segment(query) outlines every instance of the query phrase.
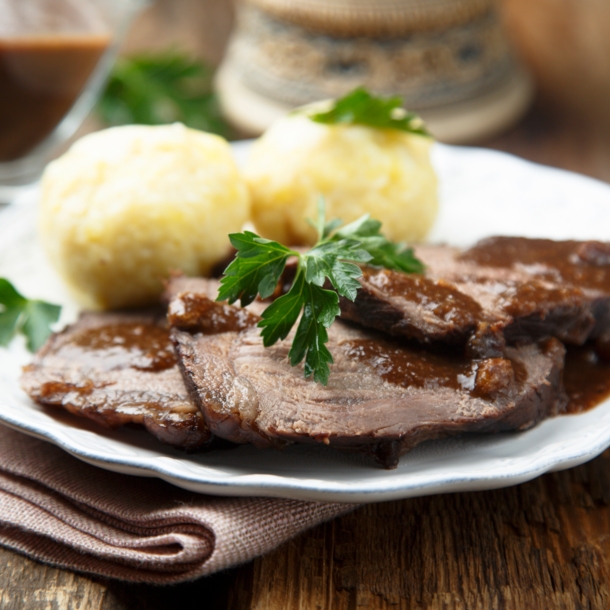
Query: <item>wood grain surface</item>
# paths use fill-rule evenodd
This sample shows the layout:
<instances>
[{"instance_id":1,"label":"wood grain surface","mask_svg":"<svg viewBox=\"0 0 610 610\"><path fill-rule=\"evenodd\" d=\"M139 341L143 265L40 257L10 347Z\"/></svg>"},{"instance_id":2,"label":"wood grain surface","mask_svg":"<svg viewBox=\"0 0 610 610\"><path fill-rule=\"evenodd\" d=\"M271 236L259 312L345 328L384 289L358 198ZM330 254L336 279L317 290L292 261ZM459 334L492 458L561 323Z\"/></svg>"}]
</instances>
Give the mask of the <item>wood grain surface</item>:
<instances>
[{"instance_id":1,"label":"wood grain surface","mask_svg":"<svg viewBox=\"0 0 610 610\"><path fill-rule=\"evenodd\" d=\"M238 571L228 608L265 610L328 608L335 610L371 609L446 609L609 608L610 600L610 452L583 466L544 476L523 485L495 491L444 495L371 505L319 527Z\"/></svg>"},{"instance_id":2,"label":"wood grain surface","mask_svg":"<svg viewBox=\"0 0 610 610\"><path fill-rule=\"evenodd\" d=\"M495 491L453 494L371 505L316 528L249 564L193 583L163 588L104 581L44 566L6 550L0 550L0 608L138 610L207 608L254 609L439 609L527 609L531 608L610 609L610 452L589 463L567 471L548 474L526 484ZM522 122L507 134L481 145L511 152L535 161L578 171L610 182L610 3L606 0L505 0L503 5L510 34L535 77L539 92L535 105ZM219 61L231 25L232 9L227 0L161 0L135 27L127 46L130 50L179 40L213 62Z\"/></svg>"}]
</instances>

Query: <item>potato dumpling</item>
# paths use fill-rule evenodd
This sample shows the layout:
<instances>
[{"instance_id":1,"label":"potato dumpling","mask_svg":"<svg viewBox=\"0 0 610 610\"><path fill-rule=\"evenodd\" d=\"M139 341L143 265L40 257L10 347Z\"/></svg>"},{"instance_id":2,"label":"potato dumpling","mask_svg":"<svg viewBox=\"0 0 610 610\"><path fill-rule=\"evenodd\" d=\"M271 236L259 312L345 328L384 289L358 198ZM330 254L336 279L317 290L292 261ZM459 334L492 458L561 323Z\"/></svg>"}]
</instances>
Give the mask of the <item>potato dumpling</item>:
<instances>
[{"instance_id":1,"label":"potato dumpling","mask_svg":"<svg viewBox=\"0 0 610 610\"><path fill-rule=\"evenodd\" d=\"M174 124L167 126L130 126L113 128L91 134L76 142L67 153L49 165L43 174L39 226L41 237L48 256L83 305L93 308L119 308L140 306L155 302L162 291L163 281L172 270L180 270L189 275L207 274L213 265L225 257L230 249L227 233L240 230L251 214L247 188L234 162L228 143L222 138Z\"/></svg>"},{"instance_id":2,"label":"potato dumpling","mask_svg":"<svg viewBox=\"0 0 610 610\"><path fill-rule=\"evenodd\" d=\"M315 123L307 117L304 110L279 119L253 146L244 171L252 199L253 223L262 236L288 244L314 244L317 235L306 219L316 219L318 196L323 195L326 201L327 219L338 218L348 223L366 213L383 223L382 231L391 240L401 242L421 241L432 226L438 209L436 174L431 164L429 152L432 142L430 138L392 129L379 129L355 125Z\"/></svg>"}]
</instances>

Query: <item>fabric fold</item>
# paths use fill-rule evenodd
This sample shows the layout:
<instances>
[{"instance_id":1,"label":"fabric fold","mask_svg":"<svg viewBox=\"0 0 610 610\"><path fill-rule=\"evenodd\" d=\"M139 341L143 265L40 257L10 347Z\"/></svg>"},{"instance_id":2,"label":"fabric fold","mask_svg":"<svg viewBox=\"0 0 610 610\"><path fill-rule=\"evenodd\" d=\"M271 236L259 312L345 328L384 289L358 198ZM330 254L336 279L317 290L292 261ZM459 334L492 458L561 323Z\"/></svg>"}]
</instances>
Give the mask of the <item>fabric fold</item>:
<instances>
[{"instance_id":1,"label":"fabric fold","mask_svg":"<svg viewBox=\"0 0 610 610\"><path fill-rule=\"evenodd\" d=\"M110 472L82 462L53 445L0 426L0 544L39 560L67 569L128 581L167 584L190 580L242 563L267 552L306 529L353 509L354 505L265 498L238 498L209 496L183 490L158 479L137 477Z\"/></svg>"}]
</instances>

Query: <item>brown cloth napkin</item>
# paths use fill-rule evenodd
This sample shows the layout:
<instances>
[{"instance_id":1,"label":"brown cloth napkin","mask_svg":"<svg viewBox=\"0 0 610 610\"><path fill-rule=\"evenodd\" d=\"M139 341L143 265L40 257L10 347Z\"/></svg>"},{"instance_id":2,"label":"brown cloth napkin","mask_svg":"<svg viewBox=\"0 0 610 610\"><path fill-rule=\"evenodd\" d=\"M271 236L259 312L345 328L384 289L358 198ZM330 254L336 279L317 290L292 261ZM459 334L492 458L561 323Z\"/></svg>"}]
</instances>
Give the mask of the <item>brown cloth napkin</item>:
<instances>
[{"instance_id":1,"label":"brown cloth napkin","mask_svg":"<svg viewBox=\"0 0 610 610\"><path fill-rule=\"evenodd\" d=\"M160 480L117 474L83 463L55 446L0 426L0 544L55 566L127 581L166 584L191 580L246 561L271 550L295 535L317 524L353 509L353 505L264 498L227 498L196 494L180 489Z\"/></svg>"}]
</instances>

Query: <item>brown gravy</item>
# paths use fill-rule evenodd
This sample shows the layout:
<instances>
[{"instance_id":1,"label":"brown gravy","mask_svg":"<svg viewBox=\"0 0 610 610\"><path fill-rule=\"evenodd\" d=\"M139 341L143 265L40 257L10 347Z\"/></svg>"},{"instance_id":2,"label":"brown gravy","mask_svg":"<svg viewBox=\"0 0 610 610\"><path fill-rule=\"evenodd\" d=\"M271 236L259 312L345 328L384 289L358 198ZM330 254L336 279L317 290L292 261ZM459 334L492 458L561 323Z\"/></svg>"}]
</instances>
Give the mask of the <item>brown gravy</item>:
<instances>
[{"instance_id":1,"label":"brown gravy","mask_svg":"<svg viewBox=\"0 0 610 610\"><path fill-rule=\"evenodd\" d=\"M167 369L173 367L177 363L173 347L170 340L168 329L156 325L139 323L133 324L115 324L84 330L74 336L71 342L64 347L64 351L77 352L71 355L74 360L80 361L94 369L108 370L114 368L124 368L128 366L134 369L153 372Z\"/></svg>"},{"instance_id":2,"label":"brown gravy","mask_svg":"<svg viewBox=\"0 0 610 610\"><path fill-rule=\"evenodd\" d=\"M455 353L445 353L430 351L423 347L379 338L375 341L352 340L343 343L343 348L348 358L369 364L384 380L392 384L404 387L415 387L433 390L448 388L481 398L494 399L499 393L507 391L516 382L520 384L525 380L526 374L521 363L504 358L474 359L460 356Z\"/></svg>"},{"instance_id":3,"label":"brown gravy","mask_svg":"<svg viewBox=\"0 0 610 610\"><path fill-rule=\"evenodd\" d=\"M596 241L556 241L548 239L532 239L516 237L492 237L482 241L462 254L460 258L485 266L510 268L515 267L527 268L537 278L569 284L551 296L559 302L566 297L570 289L581 290L586 289L610 292L610 244ZM579 413L595 406L610 396L610 358L599 356L593 343L580 347L568 346L564 374L564 382L569 398L568 413ZM528 307L527 294L517 294L511 300L519 307ZM535 291L535 280L531 289Z\"/></svg>"},{"instance_id":4,"label":"brown gravy","mask_svg":"<svg viewBox=\"0 0 610 610\"><path fill-rule=\"evenodd\" d=\"M564 374L564 382L569 398L567 413L579 413L594 407L610 396L610 361L600 358L591 344L580 347L568 346Z\"/></svg>"},{"instance_id":5,"label":"brown gravy","mask_svg":"<svg viewBox=\"0 0 610 610\"><path fill-rule=\"evenodd\" d=\"M491 358L480 360L464 358L453 354L448 356L415 346L405 348L403 343L380 339L376 342L350 341L343 345L351 358L368 363L388 382L398 385L434 389L444 387L465 391L475 396L493 395L495 391L503 389L501 382L499 387L498 382L506 377L506 366L511 367L516 381L522 381L525 375L518 363L501 358ZM566 412L570 414L580 413L596 406L610 396L610 361L599 357L593 344L582 346L567 346L564 374L564 382L569 401Z\"/></svg>"},{"instance_id":6,"label":"brown gravy","mask_svg":"<svg viewBox=\"0 0 610 610\"><path fill-rule=\"evenodd\" d=\"M179 295L173 300L168 312L168 320L171 326L184 330L195 332L203 332L207 334L215 334L236 331L240 331L255 325L260 321L260 317L244 308L234 307L225 303L218 303L209 299L206 295L187 292Z\"/></svg>"},{"instance_id":7,"label":"brown gravy","mask_svg":"<svg viewBox=\"0 0 610 610\"><path fill-rule=\"evenodd\" d=\"M344 342L343 347L349 359L367 363L385 380L395 385L406 387L410 386L434 390L442 387L469 390L474 387L477 369L477 363L472 360L454 355L449 356L432 352L418 346L406 346L402 343L379 338L375 341L355 340Z\"/></svg>"},{"instance_id":8,"label":"brown gravy","mask_svg":"<svg viewBox=\"0 0 610 610\"><path fill-rule=\"evenodd\" d=\"M594 289L610 292L610 244L596 241L556 241L548 239L534 239L515 237L491 237L481 242L463 253L460 258L484 266L511 268L516 267L527 268L532 275L542 279L567 282L581 288Z\"/></svg>"},{"instance_id":9,"label":"brown gravy","mask_svg":"<svg viewBox=\"0 0 610 610\"><path fill-rule=\"evenodd\" d=\"M110 42L109 35L59 35L8 39L0 40L0 162L15 160L25 155L48 136L67 113L80 94L87 80Z\"/></svg>"},{"instance_id":10,"label":"brown gravy","mask_svg":"<svg viewBox=\"0 0 610 610\"><path fill-rule=\"evenodd\" d=\"M424 308L445 321L451 321L460 326L464 326L478 322L481 316L482 310L479 304L471 298L457 290L448 283L433 280L429 278L414 274L407 274L390 271L384 269L380 270L364 266L363 271L364 279L385 294L406 300Z\"/></svg>"}]
</instances>

